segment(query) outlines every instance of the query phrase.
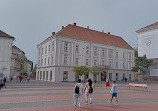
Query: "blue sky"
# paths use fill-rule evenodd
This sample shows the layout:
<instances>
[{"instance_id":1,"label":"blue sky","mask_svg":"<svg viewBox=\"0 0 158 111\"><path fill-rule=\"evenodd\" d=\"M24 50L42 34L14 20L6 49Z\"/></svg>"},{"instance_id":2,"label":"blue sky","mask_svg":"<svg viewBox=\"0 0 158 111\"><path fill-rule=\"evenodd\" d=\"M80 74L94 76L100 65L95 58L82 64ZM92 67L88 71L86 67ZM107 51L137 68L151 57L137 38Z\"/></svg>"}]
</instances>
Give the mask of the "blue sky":
<instances>
[{"instance_id":1,"label":"blue sky","mask_svg":"<svg viewBox=\"0 0 158 111\"><path fill-rule=\"evenodd\" d=\"M100 31L104 30L104 32L111 32L111 34L120 36L128 43L133 47L137 47L137 35L135 31L141 28L151 24L158 21L158 8L157 3L158 5L158 0L0 0L0 30L1 30L15 37L16 39L14 42L14 44L25 52L28 59L29 59L36 63L37 49L36 45L43 41L46 38L50 36L52 32L56 32L60 30L61 26L65 26L68 24L72 24L75 22L80 26L86 27L88 26L92 29Z\"/></svg>"}]
</instances>

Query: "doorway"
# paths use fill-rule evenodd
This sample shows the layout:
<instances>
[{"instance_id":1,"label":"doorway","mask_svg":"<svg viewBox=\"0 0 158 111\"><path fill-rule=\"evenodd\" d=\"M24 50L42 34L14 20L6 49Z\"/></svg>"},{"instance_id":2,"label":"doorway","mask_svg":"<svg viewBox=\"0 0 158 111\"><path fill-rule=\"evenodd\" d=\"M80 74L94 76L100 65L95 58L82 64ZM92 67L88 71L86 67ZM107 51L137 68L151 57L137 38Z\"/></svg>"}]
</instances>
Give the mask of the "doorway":
<instances>
[{"instance_id":1,"label":"doorway","mask_svg":"<svg viewBox=\"0 0 158 111\"><path fill-rule=\"evenodd\" d=\"M101 73L101 81L106 81L106 72L104 71L102 72Z\"/></svg>"},{"instance_id":2,"label":"doorway","mask_svg":"<svg viewBox=\"0 0 158 111\"><path fill-rule=\"evenodd\" d=\"M63 81L68 81L68 71L64 71L63 74Z\"/></svg>"}]
</instances>

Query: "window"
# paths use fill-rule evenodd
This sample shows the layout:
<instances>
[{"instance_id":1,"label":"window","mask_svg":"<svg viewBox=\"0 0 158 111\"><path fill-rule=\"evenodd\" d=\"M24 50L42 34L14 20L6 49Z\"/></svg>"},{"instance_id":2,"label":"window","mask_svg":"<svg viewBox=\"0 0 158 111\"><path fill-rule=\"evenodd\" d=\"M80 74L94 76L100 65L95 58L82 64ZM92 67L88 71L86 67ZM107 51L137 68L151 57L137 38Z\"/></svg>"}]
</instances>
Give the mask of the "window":
<instances>
[{"instance_id":1,"label":"window","mask_svg":"<svg viewBox=\"0 0 158 111\"><path fill-rule=\"evenodd\" d=\"M46 65L46 57L45 59L45 67Z\"/></svg>"},{"instance_id":2,"label":"window","mask_svg":"<svg viewBox=\"0 0 158 111\"><path fill-rule=\"evenodd\" d=\"M40 66L40 59L38 62L38 66Z\"/></svg>"},{"instance_id":3,"label":"window","mask_svg":"<svg viewBox=\"0 0 158 111\"><path fill-rule=\"evenodd\" d=\"M132 65L132 63L130 62L128 62L128 69L131 69Z\"/></svg>"},{"instance_id":4,"label":"window","mask_svg":"<svg viewBox=\"0 0 158 111\"><path fill-rule=\"evenodd\" d=\"M86 54L89 54L89 48L90 47L86 46Z\"/></svg>"},{"instance_id":5,"label":"window","mask_svg":"<svg viewBox=\"0 0 158 111\"><path fill-rule=\"evenodd\" d=\"M45 71L43 71L43 80L45 80Z\"/></svg>"},{"instance_id":6,"label":"window","mask_svg":"<svg viewBox=\"0 0 158 111\"><path fill-rule=\"evenodd\" d=\"M50 65L50 57L48 57L48 65Z\"/></svg>"},{"instance_id":7,"label":"window","mask_svg":"<svg viewBox=\"0 0 158 111\"><path fill-rule=\"evenodd\" d=\"M64 44L64 51L68 51L68 43L66 41Z\"/></svg>"},{"instance_id":8,"label":"window","mask_svg":"<svg viewBox=\"0 0 158 111\"><path fill-rule=\"evenodd\" d=\"M50 46L49 44L48 53L50 53Z\"/></svg>"},{"instance_id":9,"label":"window","mask_svg":"<svg viewBox=\"0 0 158 111\"><path fill-rule=\"evenodd\" d=\"M123 53L123 59L125 59L125 53Z\"/></svg>"},{"instance_id":10,"label":"window","mask_svg":"<svg viewBox=\"0 0 158 111\"><path fill-rule=\"evenodd\" d=\"M109 66L112 67L112 61L110 59L109 63Z\"/></svg>"},{"instance_id":11,"label":"window","mask_svg":"<svg viewBox=\"0 0 158 111\"><path fill-rule=\"evenodd\" d=\"M54 51L54 41L52 44L52 51Z\"/></svg>"},{"instance_id":12,"label":"window","mask_svg":"<svg viewBox=\"0 0 158 111\"><path fill-rule=\"evenodd\" d=\"M42 78L42 71L40 71L40 81Z\"/></svg>"},{"instance_id":13,"label":"window","mask_svg":"<svg viewBox=\"0 0 158 111\"><path fill-rule=\"evenodd\" d=\"M116 72L116 82L118 80L119 76L118 72L117 74Z\"/></svg>"},{"instance_id":14,"label":"window","mask_svg":"<svg viewBox=\"0 0 158 111\"><path fill-rule=\"evenodd\" d=\"M118 58L118 52L116 52L116 58Z\"/></svg>"},{"instance_id":15,"label":"window","mask_svg":"<svg viewBox=\"0 0 158 111\"><path fill-rule=\"evenodd\" d=\"M105 64L105 61L103 59L102 61L102 66L106 65Z\"/></svg>"},{"instance_id":16,"label":"window","mask_svg":"<svg viewBox=\"0 0 158 111\"><path fill-rule=\"evenodd\" d=\"M54 57L52 57L52 66L54 63Z\"/></svg>"},{"instance_id":17,"label":"window","mask_svg":"<svg viewBox=\"0 0 158 111\"><path fill-rule=\"evenodd\" d=\"M38 81L39 79L39 72L38 70L37 79Z\"/></svg>"},{"instance_id":18,"label":"window","mask_svg":"<svg viewBox=\"0 0 158 111\"><path fill-rule=\"evenodd\" d=\"M64 56L64 65L67 65L68 63L68 57L66 56Z\"/></svg>"},{"instance_id":19,"label":"window","mask_svg":"<svg viewBox=\"0 0 158 111\"><path fill-rule=\"evenodd\" d=\"M79 51L79 45L76 45L75 52L78 53Z\"/></svg>"},{"instance_id":20,"label":"window","mask_svg":"<svg viewBox=\"0 0 158 111\"><path fill-rule=\"evenodd\" d=\"M109 49L109 58L112 59L113 57L113 50L111 49Z\"/></svg>"},{"instance_id":21,"label":"window","mask_svg":"<svg viewBox=\"0 0 158 111\"><path fill-rule=\"evenodd\" d=\"M43 58L41 61L41 66L43 66Z\"/></svg>"},{"instance_id":22,"label":"window","mask_svg":"<svg viewBox=\"0 0 158 111\"><path fill-rule=\"evenodd\" d=\"M50 71L50 82L52 79L52 71Z\"/></svg>"},{"instance_id":23,"label":"window","mask_svg":"<svg viewBox=\"0 0 158 111\"><path fill-rule=\"evenodd\" d=\"M109 73L109 80L112 81L112 73Z\"/></svg>"},{"instance_id":24,"label":"window","mask_svg":"<svg viewBox=\"0 0 158 111\"><path fill-rule=\"evenodd\" d=\"M98 65L97 64L97 60L94 60L94 66Z\"/></svg>"},{"instance_id":25,"label":"window","mask_svg":"<svg viewBox=\"0 0 158 111\"><path fill-rule=\"evenodd\" d=\"M47 45L45 48L45 54L47 54Z\"/></svg>"},{"instance_id":26,"label":"window","mask_svg":"<svg viewBox=\"0 0 158 111\"><path fill-rule=\"evenodd\" d=\"M79 58L75 58L75 65L78 65L78 62Z\"/></svg>"},{"instance_id":27,"label":"window","mask_svg":"<svg viewBox=\"0 0 158 111\"><path fill-rule=\"evenodd\" d=\"M46 73L46 80L48 80L48 70Z\"/></svg>"},{"instance_id":28,"label":"window","mask_svg":"<svg viewBox=\"0 0 158 111\"><path fill-rule=\"evenodd\" d=\"M125 69L125 63L123 63L123 69Z\"/></svg>"},{"instance_id":29,"label":"window","mask_svg":"<svg viewBox=\"0 0 158 111\"><path fill-rule=\"evenodd\" d=\"M86 64L88 67L89 63L89 59L86 59Z\"/></svg>"},{"instance_id":30,"label":"window","mask_svg":"<svg viewBox=\"0 0 158 111\"><path fill-rule=\"evenodd\" d=\"M129 81L133 80L132 79L132 75L130 73L129 75Z\"/></svg>"},{"instance_id":31,"label":"window","mask_svg":"<svg viewBox=\"0 0 158 111\"><path fill-rule=\"evenodd\" d=\"M132 53L128 53L129 57L129 58L127 59L132 60Z\"/></svg>"},{"instance_id":32,"label":"window","mask_svg":"<svg viewBox=\"0 0 158 111\"><path fill-rule=\"evenodd\" d=\"M118 68L118 62L116 62L116 68Z\"/></svg>"},{"instance_id":33,"label":"window","mask_svg":"<svg viewBox=\"0 0 158 111\"><path fill-rule=\"evenodd\" d=\"M42 56L43 54L43 47L42 49Z\"/></svg>"},{"instance_id":34,"label":"window","mask_svg":"<svg viewBox=\"0 0 158 111\"><path fill-rule=\"evenodd\" d=\"M97 47L94 47L94 56L97 56Z\"/></svg>"},{"instance_id":35,"label":"window","mask_svg":"<svg viewBox=\"0 0 158 111\"><path fill-rule=\"evenodd\" d=\"M106 50L102 49L102 57L105 57L105 51Z\"/></svg>"}]
</instances>

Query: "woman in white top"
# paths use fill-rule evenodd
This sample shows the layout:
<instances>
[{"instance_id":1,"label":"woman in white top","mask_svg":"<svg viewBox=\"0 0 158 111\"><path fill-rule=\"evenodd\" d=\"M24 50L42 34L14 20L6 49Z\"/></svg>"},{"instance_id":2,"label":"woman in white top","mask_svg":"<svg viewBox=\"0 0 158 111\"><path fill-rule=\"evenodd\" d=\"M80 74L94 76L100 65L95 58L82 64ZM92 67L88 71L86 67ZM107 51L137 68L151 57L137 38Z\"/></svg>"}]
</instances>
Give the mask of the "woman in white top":
<instances>
[{"instance_id":1,"label":"woman in white top","mask_svg":"<svg viewBox=\"0 0 158 111\"><path fill-rule=\"evenodd\" d=\"M92 104L93 98L93 93L95 89L95 85L92 83L91 79L89 79L85 86L84 90L85 94L86 104L88 104L88 95L90 98L90 104Z\"/></svg>"}]
</instances>

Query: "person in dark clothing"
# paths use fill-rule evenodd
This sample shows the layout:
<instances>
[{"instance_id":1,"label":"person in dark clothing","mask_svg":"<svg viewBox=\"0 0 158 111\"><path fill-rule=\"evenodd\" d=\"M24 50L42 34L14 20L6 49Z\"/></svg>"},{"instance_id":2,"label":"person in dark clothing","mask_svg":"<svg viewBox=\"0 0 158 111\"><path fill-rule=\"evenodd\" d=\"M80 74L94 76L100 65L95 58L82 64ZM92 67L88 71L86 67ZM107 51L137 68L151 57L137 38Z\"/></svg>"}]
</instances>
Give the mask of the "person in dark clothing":
<instances>
[{"instance_id":1,"label":"person in dark clothing","mask_svg":"<svg viewBox=\"0 0 158 111\"><path fill-rule=\"evenodd\" d=\"M3 81L3 85L6 89L6 77L4 77Z\"/></svg>"},{"instance_id":2,"label":"person in dark clothing","mask_svg":"<svg viewBox=\"0 0 158 111\"><path fill-rule=\"evenodd\" d=\"M21 75L19 78L20 79L20 83L21 83L22 79Z\"/></svg>"}]
</instances>

